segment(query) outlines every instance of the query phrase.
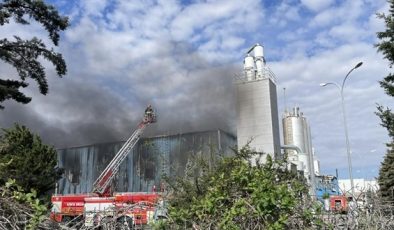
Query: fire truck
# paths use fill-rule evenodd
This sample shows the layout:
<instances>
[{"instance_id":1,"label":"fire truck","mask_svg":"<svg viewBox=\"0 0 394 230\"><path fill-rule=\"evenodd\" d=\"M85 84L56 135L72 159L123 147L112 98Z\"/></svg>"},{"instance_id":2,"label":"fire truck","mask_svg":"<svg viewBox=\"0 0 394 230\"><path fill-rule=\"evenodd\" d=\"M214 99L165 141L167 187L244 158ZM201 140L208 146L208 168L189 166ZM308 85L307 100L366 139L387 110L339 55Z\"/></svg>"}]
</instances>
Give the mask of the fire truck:
<instances>
[{"instance_id":1,"label":"fire truck","mask_svg":"<svg viewBox=\"0 0 394 230\"><path fill-rule=\"evenodd\" d=\"M51 219L57 222L62 222L66 223L78 221L87 227L91 227L116 222L122 225L122 229L132 228L132 226L148 224L155 219L161 218L165 215L164 206L160 193L155 191L148 193L135 193L131 192L115 193L111 192L111 185L121 164L138 141L147 125L151 124L156 122L156 116L151 104L146 108L143 120L139 123L138 127L121 148L95 181L91 192L86 194L53 195L51 199L52 204Z\"/></svg>"},{"instance_id":2,"label":"fire truck","mask_svg":"<svg viewBox=\"0 0 394 230\"><path fill-rule=\"evenodd\" d=\"M330 196L330 210L334 212L341 213L347 213L349 208L348 205L348 198L344 195L332 195L334 196Z\"/></svg>"}]
</instances>

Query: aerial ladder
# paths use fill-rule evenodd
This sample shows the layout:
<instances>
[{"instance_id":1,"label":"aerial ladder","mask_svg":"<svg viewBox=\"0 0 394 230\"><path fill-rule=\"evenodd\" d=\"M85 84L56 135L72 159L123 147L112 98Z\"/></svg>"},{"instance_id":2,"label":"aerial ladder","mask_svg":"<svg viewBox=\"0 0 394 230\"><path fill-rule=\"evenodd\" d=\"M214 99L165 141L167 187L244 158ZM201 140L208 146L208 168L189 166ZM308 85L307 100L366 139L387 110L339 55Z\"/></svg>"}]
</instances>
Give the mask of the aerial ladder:
<instances>
[{"instance_id":1,"label":"aerial ladder","mask_svg":"<svg viewBox=\"0 0 394 230\"><path fill-rule=\"evenodd\" d=\"M139 123L138 127L125 143L122 147L96 180L93 185L93 189L92 192L97 194L100 196L111 196L111 184L119 169L120 165L124 160L128 154L133 148L135 146L147 125L151 124L156 122L156 115L151 105L146 108L143 120Z\"/></svg>"}]
</instances>

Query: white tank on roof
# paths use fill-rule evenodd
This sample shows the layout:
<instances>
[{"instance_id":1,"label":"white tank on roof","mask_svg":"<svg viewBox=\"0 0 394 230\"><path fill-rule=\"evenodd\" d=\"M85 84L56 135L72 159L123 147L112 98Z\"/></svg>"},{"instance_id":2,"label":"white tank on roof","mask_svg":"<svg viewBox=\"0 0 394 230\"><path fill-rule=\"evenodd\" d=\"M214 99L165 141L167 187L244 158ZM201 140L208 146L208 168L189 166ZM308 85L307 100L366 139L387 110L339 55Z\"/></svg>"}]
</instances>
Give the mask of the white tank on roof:
<instances>
[{"instance_id":1,"label":"white tank on roof","mask_svg":"<svg viewBox=\"0 0 394 230\"><path fill-rule=\"evenodd\" d=\"M248 55L247 55L244 60L244 70L254 69L255 68L254 59L252 56Z\"/></svg>"},{"instance_id":2,"label":"white tank on roof","mask_svg":"<svg viewBox=\"0 0 394 230\"><path fill-rule=\"evenodd\" d=\"M256 45L253 50L254 54L254 55L256 58L260 58L264 57L263 46L259 45L261 44L256 44Z\"/></svg>"}]
</instances>

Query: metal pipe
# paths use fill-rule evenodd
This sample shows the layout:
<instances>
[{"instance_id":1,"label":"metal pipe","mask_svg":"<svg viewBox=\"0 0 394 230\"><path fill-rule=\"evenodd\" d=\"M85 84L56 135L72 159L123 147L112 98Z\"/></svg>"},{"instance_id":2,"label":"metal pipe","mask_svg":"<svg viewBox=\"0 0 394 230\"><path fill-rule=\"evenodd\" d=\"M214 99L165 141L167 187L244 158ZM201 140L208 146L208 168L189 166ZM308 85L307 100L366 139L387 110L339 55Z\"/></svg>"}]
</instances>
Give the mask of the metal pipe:
<instances>
[{"instance_id":1,"label":"metal pipe","mask_svg":"<svg viewBox=\"0 0 394 230\"><path fill-rule=\"evenodd\" d=\"M294 145L281 145L281 149L286 149L295 150L298 154L302 154L303 153L302 151L298 146Z\"/></svg>"}]
</instances>

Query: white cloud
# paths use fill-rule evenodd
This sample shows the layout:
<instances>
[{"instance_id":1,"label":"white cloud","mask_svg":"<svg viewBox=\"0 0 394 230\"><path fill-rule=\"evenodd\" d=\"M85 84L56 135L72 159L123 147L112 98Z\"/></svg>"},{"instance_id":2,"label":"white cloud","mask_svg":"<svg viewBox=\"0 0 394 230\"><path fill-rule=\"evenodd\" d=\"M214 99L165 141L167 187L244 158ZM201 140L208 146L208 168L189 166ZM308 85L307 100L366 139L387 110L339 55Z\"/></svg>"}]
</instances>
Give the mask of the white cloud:
<instances>
[{"instance_id":1,"label":"white cloud","mask_svg":"<svg viewBox=\"0 0 394 230\"><path fill-rule=\"evenodd\" d=\"M288 22L295 21L299 21L301 18L299 11L300 10L298 6L296 5L292 5L286 2L286 1L282 1L278 7L275 7L274 11L270 17L269 18L270 23L277 26L282 27L287 26Z\"/></svg>"},{"instance_id":2,"label":"white cloud","mask_svg":"<svg viewBox=\"0 0 394 230\"><path fill-rule=\"evenodd\" d=\"M332 27L328 32L329 36L330 36L334 39L343 41L352 42L356 42L359 40L366 39L364 38L370 34L362 28L360 27L356 27L352 24L348 23L350 24L343 24L336 26Z\"/></svg>"},{"instance_id":3,"label":"white cloud","mask_svg":"<svg viewBox=\"0 0 394 230\"><path fill-rule=\"evenodd\" d=\"M208 56L212 55L219 58L230 46L237 48L243 44L245 33L255 30L263 18L263 10L257 1L247 0L242 4L232 1L221 1L197 3L184 8L173 20L170 28L171 34L175 41L179 41L192 42L197 45L201 44L200 52Z\"/></svg>"},{"instance_id":4,"label":"white cloud","mask_svg":"<svg viewBox=\"0 0 394 230\"><path fill-rule=\"evenodd\" d=\"M310 22L308 26L315 27L323 27L341 24L346 23L356 23L365 11L363 10L367 7L371 7L370 3L365 2L357 0L358 1L348 1L338 2L341 4L329 7L317 12L316 14Z\"/></svg>"},{"instance_id":5,"label":"white cloud","mask_svg":"<svg viewBox=\"0 0 394 230\"><path fill-rule=\"evenodd\" d=\"M328 7L334 3L336 1L334 0L301 0L301 3L309 9L313 11L318 11Z\"/></svg>"},{"instance_id":6,"label":"white cloud","mask_svg":"<svg viewBox=\"0 0 394 230\"><path fill-rule=\"evenodd\" d=\"M232 17L237 15L240 9L238 3L230 1L218 1L212 2L197 3L183 9L176 17L172 23L171 30L175 40L183 40L187 39L192 36L195 31L203 30L213 22L224 21L225 25L227 20L231 20L231 16Z\"/></svg>"}]
</instances>

